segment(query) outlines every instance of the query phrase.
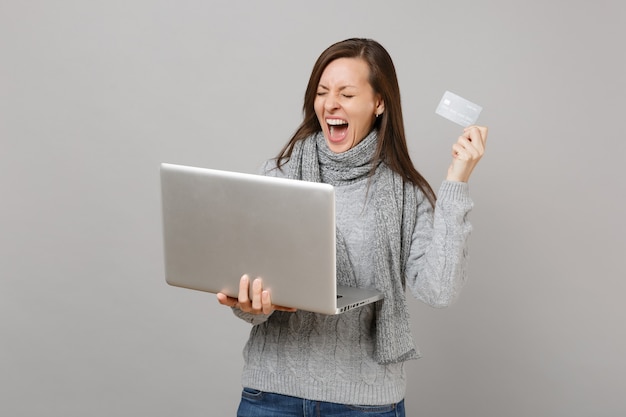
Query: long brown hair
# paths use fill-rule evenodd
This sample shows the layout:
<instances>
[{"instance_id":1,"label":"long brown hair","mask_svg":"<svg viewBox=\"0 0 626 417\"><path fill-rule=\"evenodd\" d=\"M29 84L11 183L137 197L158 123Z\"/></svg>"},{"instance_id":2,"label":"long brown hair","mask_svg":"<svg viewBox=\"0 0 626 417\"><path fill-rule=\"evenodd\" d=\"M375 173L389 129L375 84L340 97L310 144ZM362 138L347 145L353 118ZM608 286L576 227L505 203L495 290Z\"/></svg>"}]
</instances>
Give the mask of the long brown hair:
<instances>
[{"instance_id":1,"label":"long brown hair","mask_svg":"<svg viewBox=\"0 0 626 417\"><path fill-rule=\"evenodd\" d=\"M375 121L374 128L378 130L378 140L377 149L374 157L376 161L382 161L405 180L418 186L434 207L436 195L427 181L415 168L409 155L404 128L399 86L393 61L387 51L377 42L370 39L352 38L334 44L327 48L319 57L314 66L305 92L303 108L304 117L302 122L292 137L279 153L277 157L277 164L280 168L290 157L294 146L296 142L322 130L315 112L314 105L318 85L323 72L329 63L340 58L361 58L368 64L370 72L369 81L375 93L380 95L384 102L385 110Z\"/></svg>"}]
</instances>

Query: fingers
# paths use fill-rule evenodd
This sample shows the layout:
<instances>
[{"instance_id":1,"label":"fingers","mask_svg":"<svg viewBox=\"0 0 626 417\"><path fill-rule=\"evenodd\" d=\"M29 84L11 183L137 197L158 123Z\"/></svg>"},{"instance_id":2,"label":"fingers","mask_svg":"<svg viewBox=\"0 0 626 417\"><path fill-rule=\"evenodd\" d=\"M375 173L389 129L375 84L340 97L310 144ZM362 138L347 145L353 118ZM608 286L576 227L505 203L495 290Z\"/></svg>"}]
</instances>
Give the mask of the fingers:
<instances>
[{"instance_id":1,"label":"fingers","mask_svg":"<svg viewBox=\"0 0 626 417\"><path fill-rule=\"evenodd\" d=\"M246 312L252 312L254 309L254 284L253 287L252 301L250 298L250 279L248 275L243 275L240 280L239 287L238 298L235 307L240 309Z\"/></svg>"},{"instance_id":2,"label":"fingers","mask_svg":"<svg viewBox=\"0 0 626 417\"><path fill-rule=\"evenodd\" d=\"M271 301L271 297L269 291L262 291L261 296L261 307L264 314L269 314L273 311L273 307Z\"/></svg>"},{"instance_id":3,"label":"fingers","mask_svg":"<svg viewBox=\"0 0 626 417\"><path fill-rule=\"evenodd\" d=\"M258 278L252 282L252 291L250 291L250 279L248 275L243 275L240 280L238 298L238 303L234 306L246 312L258 312L262 310L261 294L263 289L262 279Z\"/></svg>"},{"instance_id":4,"label":"fingers","mask_svg":"<svg viewBox=\"0 0 626 417\"><path fill-rule=\"evenodd\" d=\"M458 138L457 142L453 147L453 156L461 160L467 160L480 159L484 153L488 131L487 127L477 126L473 125L465 128L463 134Z\"/></svg>"},{"instance_id":5,"label":"fingers","mask_svg":"<svg viewBox=\"0 0 626 417\"><path fill-rule=\"evenodd\" d=\"M270 291L263 289L263 282L261 278L257 278L251 283L252 287L250 292L250 279L248 275L243 275L240 280L239 287L238 298L229 297L222 293L217 293L217 299L220 304L240 309L242 311L254 314L270 314L275 310L293 312L297 310L293 308L273 305L271 299Z\"/></svg>"},{"instance_id":6,"label":"fingers","mask_svg":"<svg viewBox=\"0 0 626 417\"><path fill-rule=\"evenodd\" d=\"M238 301L236 298L229 297L226 295L222 293L217 293L217 298L219 303L223 305L231 307L235 307Z\"/></svg>"},{"instance_id":7,"label":"fingers","mask_svg":"<svg viewBox=\"0 0 626 417\"><path fill-rule=\"evenodd\" d=\"M486 127L472 125L465 128L462 134L452 146L452 152L453 160L448 170L448 174L447 179L453 181L467 182L469 179L474 168L482 157L485 151L485 147L488 131Z\"/></svg>"},{"instance_id":8,"label":"fingers","mask_svg":"<svg viewBox=\"0 0 626 417\"><path fill-rule=\"evenodd\" d=\"M239 293L238 297L239 299L239 303L242 305L246 304L247 305L250 301L250 297L249 299L248 295L250 284L250 279L247 275L243 275L239 281Z\"/></svg>"},{"instance_id":9,"label":"fingers","mask_svg":"<svg viewBox=\"0 0 626 417\"><path fill-rule=\"evenodd\" d=\"M249 278L247 275L243 275L240 280L239 287L238 298L230 297L223 293L217 293L216 296L220 304L227 306L241 309L243 311L247 311L249 312L253 310L253 303L249 297Z\"/></svg>"},{"instance_id":10,"label":"fingers","mask_svg":"<svg viewBox=\"0 0 626 417\"><path fill-rule=\"evenodd\" d=\"M466 137L476 147L484 150L488 134L488 127L472 125L465 128L462 136Z\"/></svg>"},{"instance_id":11,"label":"fingers","mask_svg":"<svg viewBox=\"0 0 626 417\"><path fill-rule=\"evenodd\" d=\"M270 291L264 289L261 294L262 305L262 309L264 314L269 314L275 310L289 312L294 312L298 310L291 307L280 306L272 304L271 298Z\"/></svg>"},{"instance_id":12,"label":"fingers","mask_svg":"<svg viewBox=\"0 0 626 417\"><path fill-rule=\"evenodd\" d=\"M462 161L470 161L479 159L482 155L482 151L473 146L471 142L465 137L461 136L458 140L452 147L452 156L456 159Z\"/></svg>"},{"instance_id":13,"label":"fingers","mask_svg":"<svg viewBox=\"0 0 626 417\"><path fill-rule=\"evenodd\" d=\"M252 300L251 307L253 311L259 311L263 309L262 295L263 291L263 286L262 281L259 277L253 281L252 292Z\"/></svg>"}]
</instances>

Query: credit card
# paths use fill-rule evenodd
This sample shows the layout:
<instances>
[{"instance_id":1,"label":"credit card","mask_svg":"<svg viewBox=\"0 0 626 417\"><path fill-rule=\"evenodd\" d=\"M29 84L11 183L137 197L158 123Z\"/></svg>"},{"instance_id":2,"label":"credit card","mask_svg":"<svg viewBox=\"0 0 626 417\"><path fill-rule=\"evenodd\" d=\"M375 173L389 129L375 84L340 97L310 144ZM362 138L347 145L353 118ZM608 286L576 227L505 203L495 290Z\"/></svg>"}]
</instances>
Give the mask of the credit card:
<instances>
[{"instance_id":1,"label":"credit card","mask_svg":"<svg viewBox=\"0 0 626 417\"><path fill-rule=\"evenodd\" d=\"M443 96L436 110L436 113L445 118L464 127L465 127L475 124L482 110L482 107L463 98L449 91L446 91Z\"/></svg>"}]
</instances>

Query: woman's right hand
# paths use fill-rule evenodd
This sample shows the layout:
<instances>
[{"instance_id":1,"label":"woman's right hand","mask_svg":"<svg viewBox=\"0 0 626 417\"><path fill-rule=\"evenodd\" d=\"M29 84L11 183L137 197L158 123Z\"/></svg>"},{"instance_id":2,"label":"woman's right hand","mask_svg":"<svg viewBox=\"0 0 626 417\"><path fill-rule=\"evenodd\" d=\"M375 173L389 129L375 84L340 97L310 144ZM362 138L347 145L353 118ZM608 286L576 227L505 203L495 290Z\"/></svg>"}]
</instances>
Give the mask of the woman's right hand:
<instances>
[{"instance_id":1,"label":"woman's right hand","mask_svg":"<svg viewBox=\"0 0 626 417\"><path fill-rule=\"evenodd\" d=\"M296 312L295 308L280 306L272 304L270 292L263 289L263 284L261 278L256 278L252 283L252 297L249 296L250 279L248 275L243 275L240 280L239 291L238 298L230 297L222 293L217 294L218 302L223 305L240 309L241 311L253 314L270 314L276 310L281 311Z\"/></svg>"},{"instance_id":2,"label":"woman's right hand","mask_svg":"<svg viewBox=\"0 0 626 417\"><path fill-rule=\"evenodd\" d=\"M468 181L473 170L484 154L488 132L488 128L483 126L477 126L473 125L465 128L462 134L452 148L452 152L453 160L448 170L447 180L452 181L468 182Z\"/></svg>"}]
</instances>

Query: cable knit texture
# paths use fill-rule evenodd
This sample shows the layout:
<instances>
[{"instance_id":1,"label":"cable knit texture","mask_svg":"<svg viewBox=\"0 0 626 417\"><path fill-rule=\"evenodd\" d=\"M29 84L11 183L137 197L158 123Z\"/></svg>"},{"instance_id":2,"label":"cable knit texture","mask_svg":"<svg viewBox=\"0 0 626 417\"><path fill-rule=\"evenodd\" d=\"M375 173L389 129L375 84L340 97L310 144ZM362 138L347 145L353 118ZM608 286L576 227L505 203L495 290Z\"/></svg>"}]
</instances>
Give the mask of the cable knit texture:
<instances>
[{"instance_id":1,"label":"cable knit texture","mask_svg":"<svg viewBox=\"0 0 626 417\"><path fill-rule=\"evenodd\" d=\"M415 188L410 184L405 184L401 177L383 164L378 164L375 174L378 182L377 192L372 194L370 202L374 209L375 221L373 225L374 235L374 279L375 287L384 294L384 299L376 303L375 328L376 332L374 358L382 364L417 358L417 352L411 337L404 288L404 271L414 227L417 208ZM373 131L356 146L344 153L334 153L327 146L323 134L319 133L307 140L299 142L294 148L291 157L293 161L287 174L288 177L308 181L323 182L339 187L367 178L373 167L372 161L377 145L377 131ZM342 285L356 286L356 280L341 229L337 231L337 280Z\"/></svg>"},{"instance_id":2,"label":"cable knit texture","mask_svg":"<svg viewBox=\"0 0 626 417\"><path fill-rule=\"evenodd\" d=\"M466 217L472 206L466 184L445 181L441 187L435 213L421 191L411 184L407 184L384 164L378 165L373 176L369 176L377 139L374 131L355 147L341 154L331 152L322 135L318 134L296 144L291 157L282 170L276 169L275 161L268 161L263 169L265 174L329 183L335 186L337 213L337 270L339 283L362 287L376 287L385 294L384 300L337 316L329 316L302 311L293 313L275 312L269 316L248 314L234 309L238 316L254 324L244 351L243 385L261 390L317 400L351 404L387 404L400 401L404 396L406 385L403 362L420 356L411 336L405 290L407 285L415 297L433 306L442 307L453 301L466 279L467 241L471 228Z\"/></svg>"}]
</instances>

